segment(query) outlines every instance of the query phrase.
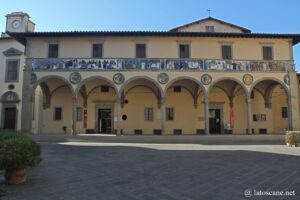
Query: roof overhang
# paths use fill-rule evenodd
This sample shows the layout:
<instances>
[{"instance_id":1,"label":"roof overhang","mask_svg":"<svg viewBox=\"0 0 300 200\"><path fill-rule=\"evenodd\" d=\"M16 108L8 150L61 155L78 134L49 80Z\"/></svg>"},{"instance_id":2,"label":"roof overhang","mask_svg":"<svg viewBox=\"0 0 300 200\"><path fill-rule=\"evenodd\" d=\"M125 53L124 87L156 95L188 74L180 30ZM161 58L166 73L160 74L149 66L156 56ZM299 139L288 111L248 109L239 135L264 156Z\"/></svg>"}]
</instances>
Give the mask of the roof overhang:
<instances>
[{"instance_id":1,"label":"roof overhang","mask_svg":"<svg viewBox=\"0 0 300 200\"><path fill-rule=\"evenodd\" d=\"M133 37L191 37L210 37L233 38L255 38L278 39L288 39L292 40L294 45L300 42L300 34L287 34L265 33L231 33L209 32L181 32L159 31L73 31L69 32L26 32L22 33L18 32L8 32L9 35L14 38L21 43L25 45L27 40L27 39L34 38L60 37Z\"/></svg>"}]
</instances>

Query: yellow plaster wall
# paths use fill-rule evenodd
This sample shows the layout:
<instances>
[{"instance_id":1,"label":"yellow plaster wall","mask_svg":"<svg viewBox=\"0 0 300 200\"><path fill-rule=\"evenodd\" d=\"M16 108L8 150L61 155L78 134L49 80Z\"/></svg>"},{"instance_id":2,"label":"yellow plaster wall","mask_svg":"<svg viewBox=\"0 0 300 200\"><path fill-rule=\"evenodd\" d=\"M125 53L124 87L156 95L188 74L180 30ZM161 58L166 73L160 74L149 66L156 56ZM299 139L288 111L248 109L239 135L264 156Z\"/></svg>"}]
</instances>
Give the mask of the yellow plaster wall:
<instances>
[{"instance_id":1,"label":"yellow plaster wall","mask_svg":"<svg viewBox=\"0 0 300 200\"><path fill-rule=\"evenodd\" d=\"M273 46L274 60L290 60L290 50L289 41L286 39L266 39L244 38L217 38L208 37L210 38L198 37L200 38L192 37L124 37L120 38L112 37L102 37L88 38L82 37L84 38L56 38L55 40L50 38L40 39L32 39L31 41L30 57L44 58L47 57L48 51L48 43L56 43L60 44L59 56L63 58L90 58L91 56L92 43L99 42L103 42L103 57L110 58L131 58L135 57L135 43L142 42L147 43L147 57L152 58L179 58L178 47L179 43L191 43L191 58L221 59L221 44L228 43L233 46L233 59L250 60L262 60L262 46L267 45Z\"/></svg>"},{"instance_id":2,"label":"yellow plaster wall","mask_svg":"<svg viewBox=\"0 0 300 200\"><path fill-rule=\"evenodd\" d=\"M288 130L288 118L282 118L281 109L283 107L287 107L287 102L286 95L283 89L280 88L280 86L277 86L274 90L272 96L272 106L273 124L273 129L274 133L282 133L285 131L283 130Z\"/></svg>"},{"instance_id":3,"label":"yellow plaster wall","mask_svg":"<svg viewBox=\"0 0 300 200\"><path fill-rule=\"evenodd\" d=\"M42 125L42 133L47 134L51 133L52 134L63 134L64 132L62 129L63 125L67 127L67 133L71 133L72 115L72 99L68 88L62 88L57 90L54 94L51 99L51 104L50 108L44 109L42 113L42 120L43 118ZM53 120L54 114L54 108L57 107L62 107L62 120L57 121Z\"/></svg>"},{"instance_id":4,"label":"yellow plaster wall","mask_svg":"<svg viewBox=\"0 0 300 200\"><path fill-rule=\"evenodd\" d=\"M121 116L123 115L127 115L127 120L125 121L121 120L121 129L123 129L123 133L126 134L132 134L134 133L134 129L143 129L143 134L153 134L153 129L160 129L160 110L158 109L156 96L148 89L141 87L137 87L129 92L125 99L128 100L128 104L125 104L123 108L121 110ZM144 118L144 111L145 107L152 107L153 109L153 121L145 121Z\"/></svg>"}]
</instances>

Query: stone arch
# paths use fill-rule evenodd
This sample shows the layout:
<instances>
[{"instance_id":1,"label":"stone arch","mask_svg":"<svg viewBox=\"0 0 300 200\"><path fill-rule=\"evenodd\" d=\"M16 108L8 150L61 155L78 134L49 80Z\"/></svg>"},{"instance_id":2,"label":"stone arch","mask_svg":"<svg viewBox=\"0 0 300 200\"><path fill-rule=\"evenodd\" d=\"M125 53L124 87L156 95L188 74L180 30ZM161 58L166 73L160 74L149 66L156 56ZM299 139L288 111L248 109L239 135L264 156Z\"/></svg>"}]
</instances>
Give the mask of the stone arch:
<instances>
[{"instance_id":1,"label":"stone arch","mask_svg":"<svg viewBox=\"0 0 300 200\"><path fill-rule=\"evenodd\" d=\"M209 96L210 93L213 87L217 85L216 84L222 81L226 81L227 80L232 81L238 84L243 89L244 93L247 96L245 97L249 97L250 93L249 94L248 90L244 84L239 80L235 78L231 77L223 77L225 78L220 78L216 80L211 84L207 90L207 95Z\"/></svg>"},{"instance_id":2,"label":"stone arch","mask_svg":"<svg viewBox=\"0 0 300 200\"><path fill-rule=\"evenodd\" d=\"M280 80L276 78L270 77L265 77L260 79L259 79L254 82L251 86L249 90L249 92L253 92L252 91L255 87L256 86L260 83L264 81L274 81L279 84L279 85L283 87L284 91L285 91L287 96L288 96L289 92L289 88L285 85L285 83Z\"/></svg>"},{"instance_id":3,"label":"stone arch","mask_svg":"<svg viewBox=\"0 0 300 200\"><path fill-rule=\"evenodd\" d=\"M189 81L195 83L199 88L195 87L194 91L192 91L188 88L184 86L180 86L183 87L185 89L186 89L193 99L195 108L197 107L197 104L199 95L198 91L199 89L200 88L203 93L204 97L206 97L206 91L205 87L201 84L201 82L196 79L192 77L184 76L179 76L181 77L177 77L172 80L165 86L164 91L164 95L166 95L168 90L171 86L177 82L182 81Z\"/></svg>"},{"instance_id":4,"label":"stone arch","mask_svg":"<svg viewBox=\"0 0 300 200\"><path fill-rule=\"evenodd\" d=\"M67 85L70 90L72 97L73 99L75 96L75 94L73 88L71 84L68 80L63 77L56 75L49 75L44 77L43 77L38 80L37 80L35 84L31 86L31 97L33 98L35 94L34 92L37 86L41 84L43 82L50 79L58 79L62 81Z\"/></svg>"},{"instance_id":5,"label":"stone arch","mask_svg":"<svg viewBox=\"0 0 300 200\"><path fill-rule=\"evenodd\" d=\"M79 92L83 85L84 85L88 82L94 80L102 80L108 82L113 89L114 89L117 96L118 98L119 96L119 94L118 89L112 80L109 79L105 77L101 76L93 76L89 77L80 82L77 86L75 90L75 95L77 99Z\"/></svg>"},{"instance_id":6,"label":"stone arch","mask_svg":"<svg viewBox=\"0 0 300 200\"><path fill-rule=\"evenodd\" d=\"M204 95L205 97L207 93L205 88L202 83L198 80L192 77L185 76L181 76L173 79L168 83L167 84L165 87L164 92L165 95L169 87L173 84L178 81L187 80L194 82L199 86L200 86L200 87L204 93Z\"/></svg>"},{"instance_id":7,"label":"stone arch","mask_svg":"<svg viewBox=\"0 0 300 200\"><path fill-rule=\"evenodd\" d=\"M157 90L158 88L158 94L160 98L163 98L164 96L164 92L162 88L159 83L155 80L149 77L145 76L135 76L137 77L133 77L124 82L121 87L119 91L119 95L121 98L122 93L124 90L127 85L128 87L128 84L134 81L139 80L146 80L152 83L156 88Z\"/></svg>"},{"instance_id":8,"label":"stone arch","mask_svg":"<svg viewBox=\"0 0 300 200\"><path fill-rule=\"evenodd\" d=\"M19 102L20 100L20 99L17 93L16 93L12 91L8 91L4 93L1 97L0 101L3 102Z\"/></svg>"},{"instance_id":9,"label":"stone arch","mask_svg":"<svg viewBox=\"0 0 300 200\"><path fill-rule=\"evenodd\" d=\"M264 77L255 81L251 86L249 91L251 92L255 90L260 90L263 96L264 102L266 108L272 109L272 95L275 88L279 85L283 90L287 101L286 100L288 111L288 128L290 129L292 128L292 124L291 113L292 112L290 102L291 98L290 97L290 93L289 86L288 86L281 80L277 78L271 77ZM265 86L259 84L263 84L264 82L266 83ZM256 88L260 86L262 88Z\"/></svg>"}]
</instances>

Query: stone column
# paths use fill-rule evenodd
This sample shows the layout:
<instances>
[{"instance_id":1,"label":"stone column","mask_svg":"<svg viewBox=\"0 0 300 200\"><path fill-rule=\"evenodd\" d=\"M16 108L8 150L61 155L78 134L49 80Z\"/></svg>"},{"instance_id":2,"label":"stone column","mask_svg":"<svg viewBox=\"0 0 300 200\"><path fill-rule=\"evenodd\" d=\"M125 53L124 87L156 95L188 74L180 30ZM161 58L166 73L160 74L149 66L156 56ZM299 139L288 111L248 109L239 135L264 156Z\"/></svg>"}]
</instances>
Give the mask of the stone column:
<instances>
[{"instance_id":1,"label":"stone column","mask_svg":"<svg viewBox=\"0 0 300 200\"><path fill-rule=\"evenodd\" d=\"M246 99L247 109L247 130L246 134L251 134L252 132L251 120L252 118L251 119L252 114L251 109L252 111L251 103L251 99L250 95L247 95Z\"/></svg>"},{"instance_id":2,"label":"stone column","mask_svg":"<svg viewBox=\"0 0 300 200\"><path fill-rule=\"evenodd\" d=\"M292 71L290 72L289 73L289 85L290 89L288 92L288 110L289 128L291 130L300 130L299 117L299 104L298 85L297 76L296 72Z\"/></svg>"},{"instance_id":3,"label":"stone column","mask_svg":"<svg viewBox=\"0 0 300 200\"><path fill-rule=\"evenodd\" d=\"M209 132L209 99L210 98L206 97L204 99L204 105L205 121L205 134L209 134L207 135L211 134Z\"/></svg>"},{"instance_id":4,"label":"stone column","mask_svg":"<svg viewBox=\"0 0 300 200\"><path fill-rule=\"evenodd\" d=\"M161 130L162 134L165 134L165 126L164 128L165 122L165 109L166 111L165 102L165 98L161 98L160 101L160 108L161 116L160 120Z\"/></svg>"},{"instance_id":5,"label":"stone column","mask_svg":"<svg viewBox=\"0 0 300 200\"><path fill-rule=\"evenodd\" d=\"M33 89L31 85L31 76L32 70L31 68L32 62L30 58L27 58L26 61L25 67L23 74L23 79L22 98L22 105L21 124L21 131L24 133L31 133L32 131L32 99L35 95L35 91ZM21 70L20 73L22 73Z\"/></svg>"},{"instance_id":6,"label":"stone column","mask_svg":"<svg viewBox=\"0 0 300 200\"><path fill-rule=\"evenodd\" d=\"M116 113L117 117L116 115L117 119L117 135L120 136L121 134L121 128L120 124L121 120L121 115L120 117L121 113L121 100L119 97L116 102Z\"/></svg>"},{"instance_id":7,"label":"stone column","mask_svg":"<svg viewBox=\"0 0 300 200\"><path fill-rule=\"evenodd\" d=\"M76 135L77 133L76 127L77 119L77 102L75 97L72 97L72 129L71 133L72 135Z\"/></svg>"}]
</instances>

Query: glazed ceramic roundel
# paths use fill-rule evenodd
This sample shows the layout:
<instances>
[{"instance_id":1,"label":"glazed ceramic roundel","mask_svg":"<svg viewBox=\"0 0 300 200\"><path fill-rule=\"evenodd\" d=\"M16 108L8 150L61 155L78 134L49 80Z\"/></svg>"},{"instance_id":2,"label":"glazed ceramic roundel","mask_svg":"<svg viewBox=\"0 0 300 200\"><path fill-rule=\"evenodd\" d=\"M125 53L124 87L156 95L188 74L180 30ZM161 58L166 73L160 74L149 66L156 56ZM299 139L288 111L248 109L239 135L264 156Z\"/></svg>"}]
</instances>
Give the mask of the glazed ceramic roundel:
<instances>
[{"instance_id":1,"label":"glazed ceramic roundel","mask_svg":"<svg viewBox=\"0 0 300 200\"><path fill-rule=\"evenodd\" d=\"M201 82L205 85L209 85L212 81L212 77L208 74L203 74L201 77Z\"/></svg>"},{"instance_id":2,"label":"glazed ceramic roundel","mask_svg":"<svg viewBox=\"0 0 300 200\"><path fill-rule=\"evenodd\" d=\"M118 85L122 84L125 80L125 79L124 75L120 73L116 73L115 75L114 73L113 79L114 83Z\"/></svg>"},{"instance_id":3,"label":"glazed ceramic roundel","mask_svg":"<svg viewBox=\"0 0 300 200\"><path fill-rule=\"evenodd\" d=\"M253 82L253 76L249 74L245 74L243 77L243 80L244 84L249 85L251 85Z\"/></svg>"},{"instance_id":4,"label":"glazed ceramic roundel","mask_svg":"<svg viewBox=\"0 0 300 200\"><path fill-rule=\"evenodd\" d=\"M158 82L162 84L166 84L169 80L169 76L165 73L160 73L157 77Z\"/></svg>"},{"instance_id":5,"label":"glazed ceramic roundel","mask_svg":"<svg viewBox=\"0 0 300 200\"><path fill-rule=\"evenodd\" d=\"M81 76L79 72L74 72L70 74L69 79L72 84L78 84L81 80Z\"/></svg>"}]
</instances>

